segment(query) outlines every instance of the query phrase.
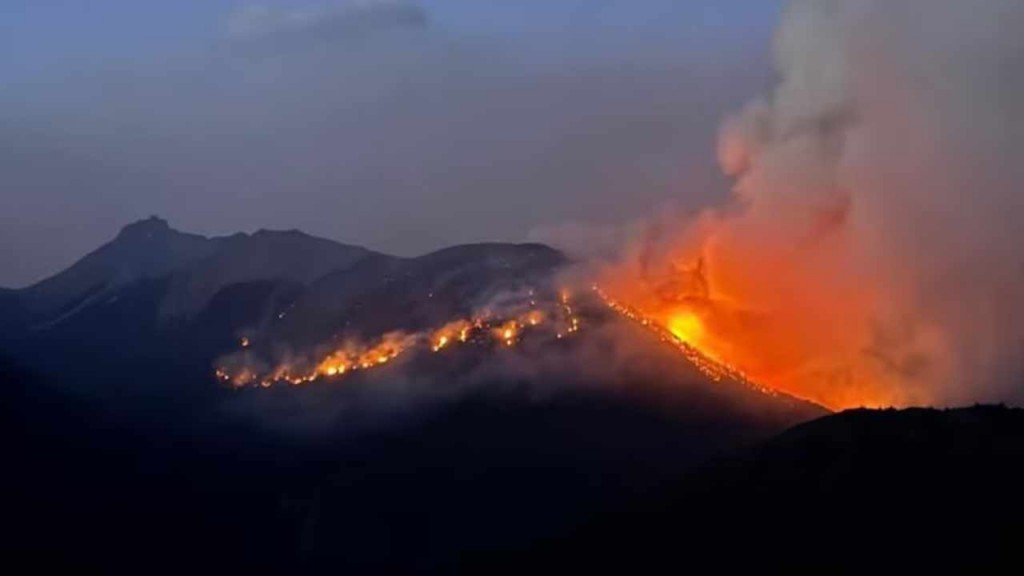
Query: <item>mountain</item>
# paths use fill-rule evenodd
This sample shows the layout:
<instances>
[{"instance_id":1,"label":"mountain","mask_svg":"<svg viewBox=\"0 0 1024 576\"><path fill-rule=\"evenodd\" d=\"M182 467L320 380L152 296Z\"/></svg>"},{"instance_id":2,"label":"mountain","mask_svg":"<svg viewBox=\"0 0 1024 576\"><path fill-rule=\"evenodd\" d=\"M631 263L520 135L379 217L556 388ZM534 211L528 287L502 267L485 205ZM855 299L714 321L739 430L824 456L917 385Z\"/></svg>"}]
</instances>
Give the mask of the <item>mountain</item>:
<instances>
[{"instance_id":1,"label":"mountain","mask_svg":"<svg viewBox=\"0 0 1024 576\"><path fill-rule=\"evenodd\" d=\"M977 572L1018 568L1017 534L1024 507L1019 491L1024 479L1024 410L993 405L961 409L853 410L801 424L751 450L719 459L717 463L688 475L673 486L622 508L619 512L597 517L588 528L516 562L504 557L495 564L511 571L536 567L576 569L693 570L743 568L853 572L902 567Z\"/></svg>"},{"instance_id":2,"label":"mountain","mask_svg":"<svg viewBox=\"0 0 1024 576\"><path fill-rule=\"evenodd\" d=\"M176 231L164 220L152 217L124 227L116 238L86 256L63 272L18 292L21 305L38 328L52 327L98 303L117 301L119 291L145 281L167 280L160 302L160 316L167 318L188 317L197 313L220 290L233 284L258 280L269 280L307 284L332 271L347 266L373 254L369 250L309 236L296 231L282 232L261 231L251 235L239 234L227 237L211 238Z\"/></svg>"},{"instance_id":3,"label":"mountain","mask_svg":"<svg viewBox=\"0 0 1024 576\"><path fill-rule=\"evenodd\" d=\"M177 232L157 218L132 225L71 268L31 288L0 293L0 303L23 319L0 340L1 414L15 446L4 493L21 495L9 508L9 521L23 527L13 556L94 565L106 572L134 572L158 558L162 567L210 566L268 570L447 571L468 557L491 550L516 550L573 530L588 518L661 489L718 453L732 453L826 412L819 407L731 380L714 382L656 335L609 312L603 304L582 294L572 302L584 328L571 337L525 337L514 347L490 335L441 352L415 348L388 365L306 385L231 390L212 376L217 359L240 351L240 336L252 339L245 355L315 349L351 335L371 339L391 330L419 331L505 303L510 297L543 300L555 305L569 261L551 247L534 244L479 244L453 247L414 258L399 258L294 232L266 232L211 238Z\"/></svg>"},{"instance_id":4,"label":"mountain","mask_svg":"<svg viewBox=\"0 0 1024 576\"><path fill-rule=\"evenodd\" d=\"M138 281L161 277L213 254L217 247L217 242L198 235L186 234L171 229L166 221L153 217L124 227L115 239L89 254L61 273L20 291L23 304L31 315L42 322L56 323L117 289Z\"/></svg>"},{"instance_id":5,"label":"mountain","mask_svg":"<svg viewBox=\"0 0 1024 576\"><path fill-rule=\"evenodd\" d=\"M273 362L288 353L337 345L340 339L352 337L371 340L392 331L429 332L453 320L504 307L510 298L558 306L561 279L570 263L559 251L540 244L484 243L451 247L414 258L400 258L291 231L244 234L210 238L173 230L167 222L155 217L126 226L115 238L54 277L22 290L0 292L0 309L5 311L0 349L27 366L59 378L89 374L94 382L79 391L93 395L173 397L180 403L190 390L202 400L218 390L210 379L217 358L237 351L243 335L264 362ZM593 347L603 346L590 379L613 381L616 374L633 370L612 356L624 354L615 337L602 333L602 326L621 334L629 331L600 304L582 298L577 314L587 314L593 329L583 340ZM659 343L650 342L637 365L663 365L666 372L683 375L698 386L678 385L694 398L729 386L715 386L674 352L659 358ZM460 381L466 376L429 363L421 366L413 353L408 364L429 377ZM484 347L471 354L474 372L484 371L492 361L510 362L512 358ZM782 396L770 401L755 393L753 402L730 400L736 406L786 407L790 424L798 411L788 409L791 399ZM551 361L561 367L560 380L572 379L572 372L590 368L568 354ZM541 338L524 367L569 345L556 346ZM671 380L649 372L630 375L633 381ZM644 341L649 335L631 332L626 341ZM736 412L720 406L721 414Z\"/></svg>"},{"instance_id":6,"label":"mountain","mask_svg":"<svg viewBox=\"0 0 1024 576\"><path fill-rule=\"evenodd\" d=\"M388 308L397 313L399 308L425 321L437 321L486 298L488 292L546 276L567 262L563 256L553 249L538 245L482 244L449 248L417 258L399 258L293 231L268 231L211 238L175 231L164 220L154 217L126 226L112 241L92 252L66 270L23 290L0 290L0 306L7 328L29 324L38 332L67 330L69 324L97 324L88 328L105 329L99 318L124 317L124 300L140 299L140 292L148 291L146 311L131 310L132 317L145 317L152 328L193 323L198 315L217 316L217 312L208 309L223 291L232 291L238 298L246 285L262 290L272 285L292 298L286 303L291 318L273 328L286 336L322 337L338 326L337 319L356 310L373 310L378 320ZM264 317L285 310L259 310ZM431 303L416 301L437 296ZM389 322L394 328L403 322Z\"/></svg>"},{"instance_id":7,"label":"mountain","mask_svg":"<svg viewBox=\"0 0 1024 576\"><path fill-rule=\"evenodd\" d=\"M484 303L492 294L532 283L545 285L567 261L559 252L541 245L484 244L454 247L415 258L400 258L291 231L269 231L210 238L177 231L156 217L128 225L112 240L62 272L26 289L0 292L0 337L28 363L59 371L99 358L111 358L117 373L137 372L149 364L181 365L185 359L208 371L217 357L235 348L242 334L258 334L265 345L291 348L320 345L341 333L371 338L392 330L416 330L441 324ZM52 355L55 346L67 349L64 354Z\"/></svg>"}]
</instances>

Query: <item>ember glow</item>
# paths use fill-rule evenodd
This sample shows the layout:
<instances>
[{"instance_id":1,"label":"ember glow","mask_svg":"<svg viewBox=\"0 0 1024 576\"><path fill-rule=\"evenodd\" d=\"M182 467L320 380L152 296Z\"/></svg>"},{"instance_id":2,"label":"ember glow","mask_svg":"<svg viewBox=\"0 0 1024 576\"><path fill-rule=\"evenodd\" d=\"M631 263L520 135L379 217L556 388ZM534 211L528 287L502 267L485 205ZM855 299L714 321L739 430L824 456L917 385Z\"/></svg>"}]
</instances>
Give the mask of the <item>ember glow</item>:
<instances>
[{"instance_id":1,"label":"ember glow","mask_svg":"<svg viewBox=\"0 0 1024 576\"><path fill-rule=\"evenodd\" d=\"M686 307L678 302L664 310L634 307L594 284L591 290L593 297L580 298L578 305L570 291L562 291L558 297L545 301L531 294L528 304L510 306L502 315L486 309L471 317L454 320L435 329L416 333L394 332L367 341L345 340L343 344L319 353L279 362L271 368L256 360L253 340L235 354L223 358L215 372L218 379L236 388L254 387L269 388L278 385L304 385L322 381L337 381L357 373L373 371L416 353L443 355L464 346L490 347L500 349L515 348L525 342L551 343L571 337L582 330L584 323L580 313L585 308L587 318L607 318L606 309L627 321L638 324L678 352L696 369L711 381L740 383L765 394L776 395L778 391L764 385L727 360L729 348L721 344L708 324L707 305Z\"/></svg>"},{"instance_id":2,"label":"ember glow","mask_svg":"<svg viewBox=\"0 0 1024 576\"><path fill-rule=\"evenodd\" d=\"M619 315L644 327L655 334L663 341L672 345L696 368L711 380L717 382L728 380L743 383L764 393L775 395L775 391L751 380L744 372L722 360L717 359L713 351L702 348L700 339L692 339L693 326L700 326L699 320L685 320L681 327L688 329L677 332L660 321L635 308L616 300L605 291L596 286L592 289L608 307ZM697 331L702 333L703 327Z\"/></svg>"},{"instance_id":3,"label":"ember glow","mask_svg":"<svg viewBox=\"0 0 1024 576\"><path fill-rule=\"evenodd\" d=\"M222 359L215 371L216 378L236 388L254 386L269 388L277 384L302 385L324 380L333 380L361 372L373 370L390 364L404 355L419 352L444 353L451 349L466 345L496 345L510 349L521 343L525 337L535 335L544 338L559 338L578 331L581 324L570 304L568 293L564 293L556 304L539 302L531 292L528 306L513 307L508 314L498 315L486 310L472 317L454 320L436 329L417 333L393 332L369 341L349 339L321 354L312 354L279 362L270 368L256 356L252 341L247 338L242 341L241 350Z\"/></svg>"}]
</instances>

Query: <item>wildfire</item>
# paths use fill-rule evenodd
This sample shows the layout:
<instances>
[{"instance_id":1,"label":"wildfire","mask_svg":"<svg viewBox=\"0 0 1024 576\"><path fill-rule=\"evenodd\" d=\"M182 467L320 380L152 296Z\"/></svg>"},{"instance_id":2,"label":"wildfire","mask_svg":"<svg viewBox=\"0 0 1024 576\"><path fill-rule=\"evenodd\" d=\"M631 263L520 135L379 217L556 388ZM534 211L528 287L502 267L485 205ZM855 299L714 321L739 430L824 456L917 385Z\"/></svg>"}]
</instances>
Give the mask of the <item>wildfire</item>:
<instances>
[{"instance_id":1,"label":"wildfire","mask_svg":"<svg viewBox=\"0 0 1024 576\"><path fill-rule=\"evenodd\" d=\"M387 334L372 342L347 341L342 345L320 356L319 360L311 362L292 359L265 371L254 369L251 360L251 343L247 338L242 341L242 356L230 356L215 372L217 379L238 388L253 386L268 388L277 383L301 385L324 379L335 379L360 371L371 370L388 364L407 352L422 349L438 354L456 346L476 343L482 345L489 341L512 349L522 341L526 332L556 332L559 339L565 334L579 331L580 321L568 303L569 294L563 293L554 311L539 309L535 295L531 290L528 310L519 312L510 318L497 317L486 311L473 317L455 320L433 330L413 334L398 332Z\"/></svg>"},{"instance_id":2,"label":"wildfire","mask_svg":"<svg viewBox=\"0 0 1024 576\"><path fill-rule=\"evenodd\" d=\"M670 317L668 321L667 326L670 332L682 341L697 346L704 335L705 331L704 325L700 318L690 311L683 311Z\"/></svg>"},{"instance_id":3,"label":"wildfire","mask_svg":"<svg viewBox=\"0 0 1024 576\"><path fill-rule=\"evenodd\" d=\"M475 318L474 320L459 320L451 322L432 333L429 338L431 345L431 350L436 353L456 343L465 343L469 340L470 333L477 321Z\"/></svg>"},{"instance_id":4,"label":"wildfire","mask_svg":"<svg viewBox=\"0 0 1024 576\"><path fill-rule=\"evenodd\" d=\"M493 332L496 338L504 342L506 346L513 346L516 342L517 333L519 329L519 322L512 320L496 328Z\"/></svg>"},{"instance_id":5,"label":"wildfire","mask_svg":"<svg viewBox=\"0 0 1024 576\"><path fill-rule=\"evenodd\" d=\"M348 341L322 355L313 363L291 360L266 371L255 370L250 362L242 362L234 369L219 367L216 371L217 378L238 388L252 386L268 388L280 383L298 386L324 380L334 380L361 371L373 370L389 364L404 354L420 350L439 355L462 345L496 345L510 349L535 335L562 340L582 330L582 322L568 292L564 290L557 300L544 307L539 307L536 298L531 294L528 308L508 317L495 316L489 312L448 322L439 328L415 334L394 332L369 342ZM679 305L662 315L649 314L615 299L595 285L594 291L602 302L615 312L641 325L675 348L697 369L713 381L731 380L743 383L772 395L774 391L754 383L744 372L726 361L704 317L698 309ZM254 353L249 345L240 353L246 355Z\"/></svg>"},{"instance_id":6,"label":"wildfire","mask_svg":"<svg viewBox=\"0 0 1024 576\"><path fill-rule=\"evenodd\" d=\"M693 265L681 265L669 259L662 262L645 261L639 270L625 265L615 266L602 275L600 295L613 308L649 328L661 331L700 354L692 359L696 364L711 364L709 375L724 371L741 374L745 380L835 409L863 406L880 407L908 402L897 379L921 356L914 350L871 348L856 343L879 341L879 326L865 325L863 317L873 304L875 295L844 278L808 276L801 269L763 267L755 271L725 255L713 244L702 244ZM922 349L930 343L920 334Z\"/></svg>"},{"instance_id":7,"label":"wildfire","mask_svg":"<svg viewBox=\"0 0 1024 576\"><path fill-rule=\"evenodd\" d=\"M438 340L432 349L435 353L447 346L449 340L447 336L441 336Z\"/></svg>"},{"instance_id":8,"label":"wildfire","mask_svg":"<svg viewBox=\"0 0 1024 576\"><path fill-rule=\"evenodd\" d=\"M710 379L716 382L731 380L744 383L762 392L775 395L775 391L752 381L743 371L721 360L715 358L714 354L701 348L699 338L694 337L704 335L704 326L697 316L690 314L683 314L676 317L677 321L669 321L667 326L640 311L616 300L597 286L592 289L608 307L622 316L643 326L654 333L663 341L671 344L681 352L691 364Z\"/></svg>"}]
</instances>

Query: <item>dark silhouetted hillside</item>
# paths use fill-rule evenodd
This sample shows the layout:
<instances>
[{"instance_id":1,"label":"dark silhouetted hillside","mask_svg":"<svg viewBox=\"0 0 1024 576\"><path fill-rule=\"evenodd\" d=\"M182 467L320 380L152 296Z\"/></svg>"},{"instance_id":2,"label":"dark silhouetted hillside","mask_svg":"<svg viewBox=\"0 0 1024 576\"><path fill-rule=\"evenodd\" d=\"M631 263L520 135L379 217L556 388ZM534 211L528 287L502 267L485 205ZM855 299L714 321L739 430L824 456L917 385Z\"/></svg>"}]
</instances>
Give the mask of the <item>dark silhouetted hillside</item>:
<instances>
[{"instance_id":1,"label":"dark silhouetted hillside","mask_svg":"<svg viewBox=\"0 0 1024 576\"><path fill-rule=\"evenodd\" d=\"M539 552L520 556L521 563L496 562L497 566L591 569L627 569L636 572L786 568L831 573L935 568L968 572L1017 571L1021 563L1018 551L1023 504L1020 494L1024 479L1024 410L982 406L955 410L853 410L799 425L747 454L725 459L654 495L594 521L588 528Z\"/></svg>"}]
</instances>

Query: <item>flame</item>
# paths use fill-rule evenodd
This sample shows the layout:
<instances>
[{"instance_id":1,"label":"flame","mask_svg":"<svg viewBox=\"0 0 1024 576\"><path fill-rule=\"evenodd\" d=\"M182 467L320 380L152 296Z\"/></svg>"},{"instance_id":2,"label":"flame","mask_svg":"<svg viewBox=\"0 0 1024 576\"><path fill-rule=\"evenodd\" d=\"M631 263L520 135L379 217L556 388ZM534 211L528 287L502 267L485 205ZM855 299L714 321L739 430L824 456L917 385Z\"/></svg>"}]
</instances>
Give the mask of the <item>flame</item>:
<instances>
[{"instance_id":1,"label":"flame","mask_svg":"<svg viewBox=\"0 0 1024 576\"><path fill-rule=\"evenodd\" d=\"M370 371L389 364L407 352L423 349L436 354L463 345L486 346L490 341L504 348L512 348L535 335L545 335L556 340L568 338L581 330L583 324L569 291L563 289L556 300L539 309L535 295L531 294L528 309L506 318L497 317L486 311L468 318L455 319L438 328L418 334L396 332L384 335L371 342L347 341L324 354L307 369L305 362L293 360L282 363L264 374L245 363L233 370L225 367L216 368L216 377L238 388L250 386L268 388L279 382L297 386L324 380L335 380L359 371ZM648 313L613 298L606 292L594 285L594 290L601 301L614 311L654 332L661 340L672 345L698 370L713 381L731 380L744 383L767 394L775 394L774 390L757 383L729 360L731 348L718 338L716 319L708 306L697 301L675 303ZM247 350L240 354L252 354Z\"/></svg>"},{"instance_id":2,"label":"flame","mask_svg":"<svg viewBox=\"0 0 1024 576\"><path fill-rule=\"evenodd\" d=\"M761 392L775 396L776 391L752 380L740 369L714 357L713 354L701 348L696 340L688 340L694 333L694 326L700 326L698 333L703 334L703 324L696 315L682 315L683 321L678 325L692 331L677 333L657 320L632 307L617 301L601 289L595 286L594 290L606 305L620 315L635 322L656 334L662 341L672 344L696 369L715 382L730 380L743 383Z\"/></svg>"},{"instance_id":3,"label":"flame","mask_svg":"<svg viewBox=\"0 0 1024 576\"><path fill-rule=\"evenodd\" d=\"M433 348L433 352L437 352L446 347L449 341L448 336L441 336L437 341Z\"/></svg>"},{"instance_id":4,"label":"flame","mask_svg":"<svg viewBox=\"0 0 1024 576\"><path fill-rule=\"evenodd\" d=\"M461 319L449 323L434 332L430 337L432 344L431 348L434 353L439 352L456 342L461 343L466 343L477 320L467 320Z\"/></svg>"},{"instance_id":5,"label":"flame","mask_svg":"<svg viewBox=\"0 0 1024 576\"><path fill-rule=\"evenodd\" d=\"M690 310L682 310L672 313L668 318L666 324L669 331L680 340L698 348L705 349L707 346L701 346L707 333L702 319Z\"/></svg>"},{"instance_id":6,"label":"flame","mask_svg":"<svg viewBox=\"0 0 1024 576\"><path fill-rule=\"evenodd\" d=\"M455 319L436 329L414 334L399 332L390 333L370 342L349 340L319 356L319 360L290 359L269 370L263 371L252 368L250 350L243 351L215 370L216 378L238 388L253 386L268 388L277 383L285 383L296 386L312 383L324 379L336 379L358 371L372 370L389 364L405 353L422 348L438 353L460 345L484 345L489 341L511 348L521 343L528 332L549 333L557 332L557 338L563 338L563 332L574 333L580 329L580 321L568 303L569 295L567 291L562 292L557 304L549 303L545 309L539 309L537 295L531 290L529 297L529 307L522 306L511 318L495 317L487 310L468 318Z\"/></svg>"},{"instance_id":7,"label":"flame","mask_svg":"<svg viewBox=\"0 0 1024 576\"><path fill-rule=\"evenodd\" d=\"M530 295L529 304L510 317L495 316L487 310L468 318L458 318L435 329L416 334L393 332L367 342L348 340L323 354L313 363L292 359L264 372L253 368L251 363L243 362L235 370L223 366L216 369L216 378L238 388L252 386L268 388L278 383L300 386L323 380L335 380L358 372L374 370L390 364L404 354L420 349L436 354L463 345L487 346L489 341L504 348L513 348L536 335L561 340L569 337L582 330L583 322L568 290L562 290L555 301L539 304L535 295ZM761 380L752 378L732 360L732 348L720 337L721 319L705 301L678 299L670 305L651 307L652 313L626 304L594 285L594 290L601 301L614 311L654 332L661 340L672 345L697 369L713 381L731 380L745 383L760 391L774 395L774 390L753 382ZM249 355L254 351L246 350L238 354Z\"/></svg>"},{"instance_id":8,"label":"flame","mask_svg":"<svg viewBox=\"0 0 1024 576\"><path fill-rule=\"evenodd\" d=\"M499 340L504 342L506 346L510 347L515 345L519 327L519 323L515 319L500 326L494 330L495 337Z\"/></svg>"},{"instance_id":9,"label":"flame","mask_svg":"<svg viewBox=\"0 0 1024 576\"><path fill-rule=\"evenodd\" d=\"M877 327L863 321L880 302L868 282L828 273L828 264L810 262L788 263L794 256L774 258L769 255L736 254L724 248L720 236L713 233L690 249L684 249L656 264L646 263L638 270L623 264L610 269L601 278L602 287L615 294L616 302L629 302L641 323L654 325L699 351L704 358L731 367L764 386L835 409L861 406L880 407L907 403L906 386L893 381L893 351L865 351L864 343L876 339Z\"/></svg>"}]
</instances>

